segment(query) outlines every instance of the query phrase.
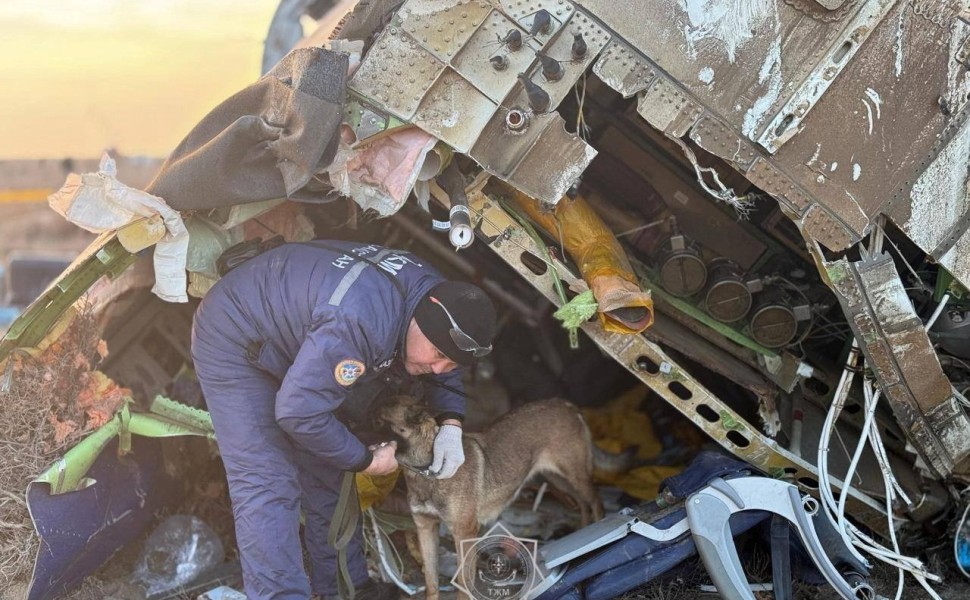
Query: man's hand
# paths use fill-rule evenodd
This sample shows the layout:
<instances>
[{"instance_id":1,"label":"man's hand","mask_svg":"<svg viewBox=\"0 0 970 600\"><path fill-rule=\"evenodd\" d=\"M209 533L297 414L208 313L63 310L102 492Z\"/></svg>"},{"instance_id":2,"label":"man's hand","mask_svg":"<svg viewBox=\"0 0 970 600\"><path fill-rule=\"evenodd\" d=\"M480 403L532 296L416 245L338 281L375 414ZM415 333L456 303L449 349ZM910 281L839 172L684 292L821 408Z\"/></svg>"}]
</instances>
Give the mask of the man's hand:
<instances>
[{"instance_id":1,"label":"man's hand","mask_svg":"<svg viewBox=\"0 0 970 600\"><path fill-rule=\"evenodd\" d=\"M446 479L452 477L465 460L462 445L462 427L446 422L439 429L433 444L433 460L429 470L430 474L439 479Z\"/></svg>"},{"instance_id":2,"label":"man's hand","mask_svg":"<svg viewBox=\"0 0 970 600\"><path fill-rule=\"evenodd\" d=\"M373 459L370 465L361 473L369 475L385 475L393 472L397 470L398 466L395 456L397 445L395 441L384 442L379 445L369 447L373 454Z\"/></svg>"}]
</instances>

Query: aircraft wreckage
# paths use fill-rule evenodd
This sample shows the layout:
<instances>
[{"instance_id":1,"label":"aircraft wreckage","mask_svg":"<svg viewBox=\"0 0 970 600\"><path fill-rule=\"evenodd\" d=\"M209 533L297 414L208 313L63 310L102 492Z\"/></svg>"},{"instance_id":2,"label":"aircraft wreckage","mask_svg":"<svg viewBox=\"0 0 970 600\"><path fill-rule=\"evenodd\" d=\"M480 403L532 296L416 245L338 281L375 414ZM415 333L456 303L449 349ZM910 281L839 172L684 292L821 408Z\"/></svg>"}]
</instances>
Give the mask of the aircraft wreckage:
<instances>
[{"instance_id":1,"label":"aircraft wreckage","mask_svg":"<svg viewBox=\"0 0 970 600\"><path fill-rule=\"evenodd\" d=\"M56 210L104 235L13 325L0 344L9 390L17 357L37 352L63 331L64 316L89 287L111 352L100 368L136 400L100 443L118 434L169 435L205 432L205 414L159 398L187 362L192 306L149 299L148 286L171 302L202 295L218 276L215 260L227 246L280 232L287 240L309 239L327 229L369 228L419 247L457 272L480 281L509 319L547 337L548 304L563 305L578 291L592 290L599 316L574 323L612 359L738 459L814 498L838 520L847 515L877 537L898 533L924 549L955 520L959 493L970 481L970 297L970 11L964 2L945 0L659 0L648 2L541 0L410 0L360 2L333 34L307 38L259 81L216 108L184 139L146 191L124 190L128 213L112 221L97 210L119 193L110 169L79 177L50 199ZM53 497L74 491L86 480L85 467L58 463L27 493ZM73 575L46 582L30 598L45 598L84 571L72 563ZM570 368L549 348L539 353L555 373ZM856 546L885 547L848 524ZM910 572L933 579L918 562L908 562ZM56 534L39 529L48 547L57 544ZM359 219L375 212L389 220Z\"/></svg>"}]
</instances>

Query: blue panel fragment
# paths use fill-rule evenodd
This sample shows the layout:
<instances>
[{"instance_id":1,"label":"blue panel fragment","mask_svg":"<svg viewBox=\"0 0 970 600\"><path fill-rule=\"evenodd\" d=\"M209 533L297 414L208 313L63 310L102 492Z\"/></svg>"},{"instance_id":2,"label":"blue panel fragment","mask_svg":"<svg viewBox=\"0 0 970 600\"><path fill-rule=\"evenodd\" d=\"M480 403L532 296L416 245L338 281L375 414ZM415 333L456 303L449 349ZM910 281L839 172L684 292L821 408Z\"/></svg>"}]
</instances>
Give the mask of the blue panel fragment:
<instances>
[{"instance_id":1,"label":"blue panel fragment","mask_svg":"<svg viewBox=\"0 0 970 600\"><path fill-rule=\"evenodd\" d=\"M118 550L139 536L151 521L155 511L173 500L177 489L162 468L162 440L133 436L132 453L123 457L117 455L117 439L110 442L87 473L96 483L78 491L52 496L46 483L31 483L27 491L28 508L41 541L27 600L53 600L78 586L84 578L93 573Z\"/></svg>"}]
</instances>

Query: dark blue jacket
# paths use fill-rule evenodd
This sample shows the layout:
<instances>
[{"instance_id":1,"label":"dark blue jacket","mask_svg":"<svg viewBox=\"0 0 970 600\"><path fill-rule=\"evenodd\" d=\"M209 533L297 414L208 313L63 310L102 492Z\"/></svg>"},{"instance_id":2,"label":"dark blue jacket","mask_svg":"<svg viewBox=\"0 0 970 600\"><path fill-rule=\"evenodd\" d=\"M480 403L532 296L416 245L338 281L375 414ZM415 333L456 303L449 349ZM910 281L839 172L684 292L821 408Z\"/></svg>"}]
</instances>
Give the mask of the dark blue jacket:
<instances>
[{"instance_id":1,"label":"dark blue jacket","mask_svg":"<svg viewBox=\"0 0 970 600\"><path fill-rule=\"evenodd\" d=\"M337 252L305 244L286 244L249 260L224 276L207 294L196 314L196 337L203 337L208 346L223 346L228 353L245 352L250 362L281 383L275 399L275 421L295 440L328 463L342 470L359 470L370 461L370 452L333 414L355 386L385 370L401 352L407 328L417 304L432 287L443 280L441 274L422 259L410 253L366 244L326 241L326 245L345 251ZM464 397L435 386L430 393L433 406L440 413L465 414ZM461 391L461 369L434 377L439 382ZM360 258L376 262L383 271ZM355 371L357 363L363 364L363 372ZM398 288L387 274L402 284Z\"/></svg>"}]
</instances>

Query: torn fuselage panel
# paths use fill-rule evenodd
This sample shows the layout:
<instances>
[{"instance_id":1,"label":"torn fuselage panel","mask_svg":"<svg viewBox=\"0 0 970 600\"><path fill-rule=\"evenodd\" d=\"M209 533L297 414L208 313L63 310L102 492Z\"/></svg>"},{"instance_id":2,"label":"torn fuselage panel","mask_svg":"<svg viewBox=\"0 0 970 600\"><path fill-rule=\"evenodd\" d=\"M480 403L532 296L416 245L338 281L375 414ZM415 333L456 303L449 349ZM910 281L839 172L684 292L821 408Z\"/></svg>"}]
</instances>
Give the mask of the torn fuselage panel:
<instances>
[{"instance_id":1,"label":"torn fuselage panel","mask_svg":"<svg viewBox=\"0 0 970 600\"><path fill-rule=\"evenodd\" d=\"M926 463L939 477L952 475L955 466L970 454L970 421L955 396L921 321L914 311L891 258L888 254L881 254L871 259L853 262L844 259L826 264L826 268L854 333L898 421Z\"/></svg>"}]
</instances>

